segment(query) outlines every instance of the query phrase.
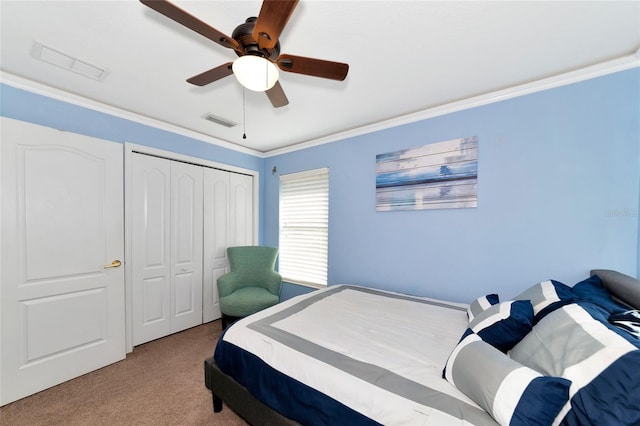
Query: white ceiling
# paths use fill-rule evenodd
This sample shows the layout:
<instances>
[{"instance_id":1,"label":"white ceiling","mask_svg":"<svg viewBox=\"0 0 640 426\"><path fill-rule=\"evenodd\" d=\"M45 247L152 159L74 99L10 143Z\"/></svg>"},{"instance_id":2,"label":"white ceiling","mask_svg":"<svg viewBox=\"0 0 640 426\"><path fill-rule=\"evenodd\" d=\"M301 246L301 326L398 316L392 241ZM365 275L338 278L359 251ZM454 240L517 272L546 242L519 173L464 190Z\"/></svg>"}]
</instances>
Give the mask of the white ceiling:
<instances>
[{"instance_id":1,"label":"white ceiling","mask_svg":"<svg viewBox=\"0 0 640 426\"><path fill-rule=\"evenodd\" d=\"M242 88L232 75L202 88L188 84L185 79L235 58L235 53L183 27L134 0L120 1L0 1L1 34L1 68L4 75L16 76L203 135L202 140L213 142L220 140L259 152L270 152L340 134L379 122L505 89L634 54L640 47L640 1L577 1L563 2L523 1L325 1L301 0L280 38L282 53L350 63L349 75L341 82L282 72L279 78L290 104L274 110L264 93L246 91L246 141L243 137ZM261 1L175 1L177 5L226 34L260 10ZM104 82L94 80L32 58L31 53L35 41L110 71ZM208 112L239 124L229 129L201 119Z\"/></svg>"}]
</instances>

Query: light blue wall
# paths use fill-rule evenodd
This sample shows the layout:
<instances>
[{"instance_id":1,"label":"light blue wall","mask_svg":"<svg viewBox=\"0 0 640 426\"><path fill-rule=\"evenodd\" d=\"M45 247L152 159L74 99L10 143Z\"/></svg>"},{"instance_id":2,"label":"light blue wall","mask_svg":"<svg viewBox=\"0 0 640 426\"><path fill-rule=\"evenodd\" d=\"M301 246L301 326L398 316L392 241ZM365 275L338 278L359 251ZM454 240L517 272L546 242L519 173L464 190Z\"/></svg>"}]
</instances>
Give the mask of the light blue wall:
<instances>
[{"instance_id":1,"label":"light blue wall","mask_svg":"<svg viewBox=\"0 0 640 426\"><path fill-rule=\"evenodd\" d=\"M258 171L261 175L260 243L278 245L278 175L321 167L330 166L330 218L329 283L347 282L466 302L489 291L497 291L508 297L540 279L555 278L570 284L584 278L591 267L616 269L640 277L640 151L640 69L635 69L600 78L275 157L263 159L0 84L1 115L121 143L128 141ZM375 154L467 136L478 136L480 145L479 164L479 201L476 209L375 213ZM308 289L286 284L282 291L285 299ZM272 175L272 167L277 165L278 174Z\"/></svg>"},{"instance_id":2,"label":"light blue wall","mask_svg":"<svg viewBox=\"0 0 640 426\"><path fill-rule=\"evenodd\" d=\"M586 277L590 268L610 268L634 275L639 271L639 221L637 215L623 213L637 211L640 198L640 156L639 91L640 71L636 69L496 103L266 159L265 170L276 168L282 174L328 166L330 171L329 284L354 283L392 290L467 302L492 290L508 298L537 281L553 278L571 285ZM479 182L478 208L375 213L375 154L468 136L479 137ZM265 244L278 245L278 174L265 174Z\"/></svg>"},{"instance_id":3,"label":"light blue wall","mask_svg":"<svg viewBox=\"0 0 640 426\"><path fill-rule=\"evenodd\" d=\"M262 177L264 160L258 157L242 153L174 133L71 104L12 87L5 84L0 84L0 115L37 124L103 139L119 143L130 142L252 170L257 170ZM263 217L261 208L259 241L262 241ZM262 180L260 193L264 193Z\"/></svg>"}]
</instances>

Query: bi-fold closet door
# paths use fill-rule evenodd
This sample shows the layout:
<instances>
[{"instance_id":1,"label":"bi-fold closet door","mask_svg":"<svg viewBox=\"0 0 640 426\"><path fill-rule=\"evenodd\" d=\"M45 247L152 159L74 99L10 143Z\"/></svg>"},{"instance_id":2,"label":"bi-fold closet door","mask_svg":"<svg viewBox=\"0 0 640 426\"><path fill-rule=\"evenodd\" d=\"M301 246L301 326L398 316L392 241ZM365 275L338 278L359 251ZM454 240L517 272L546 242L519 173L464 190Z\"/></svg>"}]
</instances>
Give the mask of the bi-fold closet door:
<instances>
[{"instance_id":1,"label":"bi-fold closet door","mask_svg":"<svg viewBox=\"0 0 640 426\"><path fill-rule=\"evenodd\" d=\"M203 199L203 168L194 165L141 154L133 154L132 181L132 275L133 281L132 296L133 344L137 345L202 323Z\"/></svg>"},{"instance_id":2,"label":"bi-fold closet door","mask_svg":"<svg viewBox=\"0 0 640 426\"><path fill-rule=\"evenodd\" d=\"M254 239L253 176L137 153L132 153L130 213L131 222L132 334L133 346L220 318L216 278L229 271L226 250L228 246L253 245Z\"/></svg>"}]
</instances>

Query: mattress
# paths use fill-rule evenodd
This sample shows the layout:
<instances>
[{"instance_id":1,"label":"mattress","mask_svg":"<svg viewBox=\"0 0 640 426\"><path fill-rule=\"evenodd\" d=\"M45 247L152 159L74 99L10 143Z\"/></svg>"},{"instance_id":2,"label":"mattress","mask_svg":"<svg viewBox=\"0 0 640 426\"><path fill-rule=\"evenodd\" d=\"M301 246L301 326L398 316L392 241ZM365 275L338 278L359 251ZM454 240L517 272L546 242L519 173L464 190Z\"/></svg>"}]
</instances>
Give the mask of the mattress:
<instances>
[{"instance_id":1,"label":"mattress","mask_svg":"<svg viewBox=\"0 0 640 426\"><path fill-rule=\"evenodd\" d=\"M219 369L247 388L251 394L285 416L304 424L320 424L469 425L496 424L492 417L441 377L448 356L468 325L467 305L416 297L350 285L339 285L300 296L236 322L220 337L214 356Z\"/></svg>"}]
</instances>

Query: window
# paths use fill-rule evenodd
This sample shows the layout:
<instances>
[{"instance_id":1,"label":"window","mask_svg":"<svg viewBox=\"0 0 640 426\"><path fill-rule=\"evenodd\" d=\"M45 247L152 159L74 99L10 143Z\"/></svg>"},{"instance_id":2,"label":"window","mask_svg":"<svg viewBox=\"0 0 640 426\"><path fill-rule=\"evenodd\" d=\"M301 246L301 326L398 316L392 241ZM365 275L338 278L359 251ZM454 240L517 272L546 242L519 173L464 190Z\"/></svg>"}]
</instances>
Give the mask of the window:
<instances>
[{"instance_id":1,"label":"window","mask_svg":"<svg viewBox=\"0 0 640 426\"><path fill-rule=\"evenodd\" d=\"M328 203L329 199L328 168L323 168L297 173L288 174L280 176L280 183L281 187L280 200L279 271L285 281L320 286L327 286L328 220Z\"/></svg>"}]
</instances>

